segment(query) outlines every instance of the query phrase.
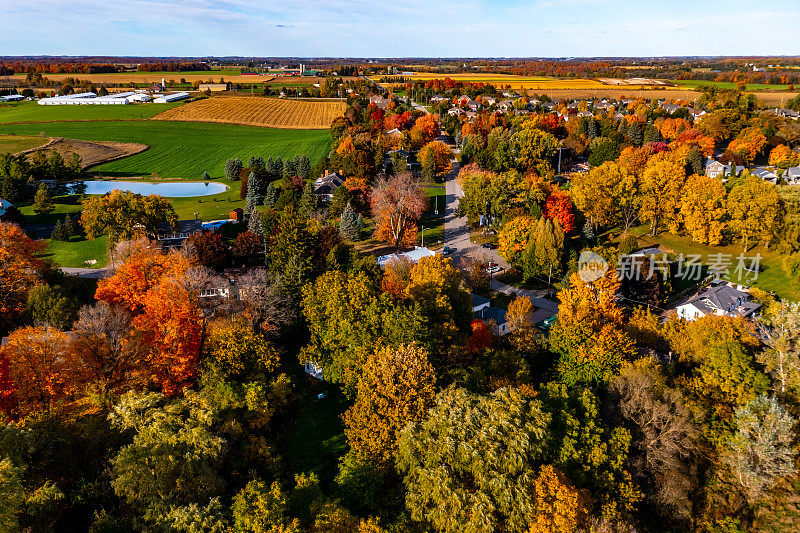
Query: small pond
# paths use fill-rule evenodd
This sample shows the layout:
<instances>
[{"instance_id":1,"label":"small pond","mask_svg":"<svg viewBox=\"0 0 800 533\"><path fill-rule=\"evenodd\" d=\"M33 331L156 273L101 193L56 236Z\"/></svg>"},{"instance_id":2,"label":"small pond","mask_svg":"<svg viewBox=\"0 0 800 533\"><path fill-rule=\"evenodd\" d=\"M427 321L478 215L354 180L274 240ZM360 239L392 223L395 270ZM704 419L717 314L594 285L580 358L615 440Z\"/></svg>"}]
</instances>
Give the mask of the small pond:
<instances>
[{"instance_id":1,"label":"small pond","mask_svg":"<svg viewBox=\"0 0 800 533\"><path fill-rule=\"evenodd\" d=\"M212 195L224 192L229 188L225 185L217 182L164 182L112 181L88 180L83 182L86 186L85 194L100 195L105 194L113 190L127 191L143 195L157 194L166 197L188 197Z\"/></svg>"}]
</instances>

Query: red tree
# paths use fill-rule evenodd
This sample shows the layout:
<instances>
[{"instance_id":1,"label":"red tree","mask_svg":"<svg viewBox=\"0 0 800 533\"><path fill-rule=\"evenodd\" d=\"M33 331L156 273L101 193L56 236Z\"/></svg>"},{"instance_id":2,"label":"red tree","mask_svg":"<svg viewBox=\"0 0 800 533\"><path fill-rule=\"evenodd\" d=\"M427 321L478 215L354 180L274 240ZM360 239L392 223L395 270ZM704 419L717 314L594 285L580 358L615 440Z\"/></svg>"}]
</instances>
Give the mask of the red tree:
<instances>
[{"instance_id":1,"label":"red tree","mask_svg":"<svg viewBox=\"0 0 800 533\"><path fill-rule=\"evenodd\" d=\"M547 218L557 220L560 224L565 234L570 234L574 232L575 228L575 216L572 203L567 192L562 190L555 190L547 198L544 207L544 216Z\"/></svg>"}]
</instances>

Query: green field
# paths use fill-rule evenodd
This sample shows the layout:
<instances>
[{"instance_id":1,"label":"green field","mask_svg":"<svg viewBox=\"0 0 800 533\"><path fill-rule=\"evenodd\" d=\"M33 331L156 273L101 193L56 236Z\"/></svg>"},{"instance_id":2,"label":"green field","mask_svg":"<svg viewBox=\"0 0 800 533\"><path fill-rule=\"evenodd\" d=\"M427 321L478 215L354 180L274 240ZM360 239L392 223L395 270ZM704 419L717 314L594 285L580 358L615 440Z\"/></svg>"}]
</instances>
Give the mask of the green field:
<instances>
[{"instance_id":1,"label":"green field","mask_svg":"<svg viewBox=\"0 0 800 533\"><path fill-rule=\"evenodd\" d=\"M712 85L724 89L737 89L737 84L733 82L701 81L703 80L674 80L674 83L679 86L685 87L696 88L701 85ZM746 91L765 91L788 90L789 86L787 85L773 84L746 84Z\"/></svg>"},{"instance_id":2,"label":"green field","mask_svg":"<svg viewBox=\"0 0 800 533\"><path fill-rule=\"evenodd\" d=\"M48 142L49 139L37 136L0 135L0 153L16 153L38 147Z\"/></svg>"},{"instance_id":3,"label":"green field","mask_svg":"<svg viewBox=\"0 0 800 533\"><path fill-rule=\"evenodd\" d=\"M114 177L147 176L154 172L163 178L178 179L200 179L205 170L215 179L223 175L225 162L232 157L237 157L246 162L253 155L287 158L305 154L314 162L329 151L331 142L328 130L290 130L220 124L161 121L134 121L95 121L0 125L0 133L13 133L21 135L36 135L43 131L45 135L92 141L115 141L147 144L150 148L142 153L95 167L91 171L99 175Z\"/></svg>"},{"instance_id":4,"label":"green field","mask_svg":"<svg viewBox=\"0 0 800 533\"><path fill-rule=\"evenodd\" d=\"M16 122L82 121L89 120L117 120L146 119L179 105L181 103L157 104L152 103L142 104L118 105L86 105L70 106L66 105L50 106L39 105L35 102L22 102L18 103L0 103L0 124L6 124ZM0 125L0 134L4 128Z\"/></svg>"}]
</instances>

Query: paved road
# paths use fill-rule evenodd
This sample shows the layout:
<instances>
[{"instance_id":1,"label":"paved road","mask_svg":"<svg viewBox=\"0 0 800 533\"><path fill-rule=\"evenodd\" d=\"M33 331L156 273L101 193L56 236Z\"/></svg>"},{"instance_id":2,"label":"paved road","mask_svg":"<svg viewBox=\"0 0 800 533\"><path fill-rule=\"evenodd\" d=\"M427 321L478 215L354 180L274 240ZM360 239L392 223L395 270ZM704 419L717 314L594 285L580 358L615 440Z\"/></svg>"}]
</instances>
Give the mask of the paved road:
<instances>
[{"instance_id":1,"label":"paved road","mask_svg":"<svg viewBox=\"0 0 800 533\"><path fill-rule=\"evenodd\" d=\"M102 279L112 274L112 269L108 268L88 268L66 267L61 267L61 269L65 274L77 276L86 279Z\"/></svg>"}]
</instances>

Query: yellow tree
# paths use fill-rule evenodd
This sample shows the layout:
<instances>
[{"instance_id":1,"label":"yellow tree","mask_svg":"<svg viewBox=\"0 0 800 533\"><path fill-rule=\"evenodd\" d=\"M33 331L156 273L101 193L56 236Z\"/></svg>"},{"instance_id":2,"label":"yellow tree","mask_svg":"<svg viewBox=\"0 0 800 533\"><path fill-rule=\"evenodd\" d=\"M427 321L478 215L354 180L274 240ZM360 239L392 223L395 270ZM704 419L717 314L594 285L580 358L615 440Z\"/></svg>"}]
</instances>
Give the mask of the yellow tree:
<instances>
[{"instance_id":1,"label":"yellow tree","mask_svg":"<svg viewBox=\"0 0 800 533\"><path fill-rule=\"evenodd\" d=\"M681 190L686 179L684 167L668 157L659 154L650 159L642 178L641 214L651 224L651 235L656 235L663 224L667 223L672 231L677 231L678 221L676 215L680 206Z\"/></svg>"},{"instance_id":2,"label":"yellow tree","mask_svg":"<svg viewBox=\"0 0 800 533\"><path fill-rule=\"evenodd\" d=\"M511 265L517 265L521 263L523 253L527 247L529 238L537 223L536 219L528 216L518 216L513 219L504 225L499 234L498 249L499 254L507 260Z\"/></svg>"},{"instance_id":3,"label":"yellow tree","mask_svg":"<svg viewBox=\"0 0 800 533\"><path fill-rule=\"evenodd\" d=\"M725 225L724 220L727 214L726 198L727 192L721 180L703 175L692 175L687 180L682 193L680 213L683 219L684 226L695 242L712 245L717 245L721 242Z\"/></svg>"},{"instance_id":4,"label":"yellow tree","mask_svg":"<svg viewBox=\"0 0 800 533\"><path fill-rule=\"evenodd\" d=\"M435 374L425 350L412 345L403 345L396 348L385 347L376 351L368 357L363 376L358 385L355 404L343 415L346 436L352 450L364 460L392 465L401 430L408 424L422 421L433 404L435 393Z\"/></svg>"},{"instance_id":5,"label":"yellow tree","mask_svg":"<svg viewBox=\"0 0 800 533\"><path fill-rule=\"evenodd\" d=\"M528 533L569 533L580 530L584 525L589 516L589 498L585 492L575 488L566 476L551 465L543 465L533 484L536 512Z\"/></svg>"},{"instance_id":6,"label":"yellow tree","mask_svg":"<svg viewBox=\"0 0 800 533\"><path fill-rule=\"evenodd\" d=\"M447 145L440 141L433 141L428 143L419 151L418 156L419 161L424 169L429 158L432 159L434 169L436 174L441 174L450 169L453 152Z\"/></svg>"},{"instance_id":7,"label":"yellow tree","mask_svg":"<svg viewBox=\"0 0 800 533\"><path fill-rule=\"evenodd\" d=\"M800 156L793 151L791 149L788 145L777 145L771 152L769 158L769 164L784 169L796 166L800 163Z\"/></svg>"},{"instance_id":8,"label":"yellow tree","mask_svg":"<svg viewBox=\"0 0 800 533\"><path fill-rule=\"evenodd\" d=\"M758 127L750 127L744 129L728 146L727 151L738 155L744 159L747 163L752 163L757 156L765 146L767 141L765 136Z\"/></svg>"},{"instance_id":9,"label":"yellow tree","mask_svg":"<svg viewBox=\"0 0 800 533\"><path fill-rule=\"evenodd\" d=\"M742 182L734 187L729 193L727 206L730 217L730 225L740 238L745 250L754 242L768 242L777 226L780 210L780 199L775 186L758 177L746 173Z\"/></svg>"},{"instance_id":10,"label":"yellow tree","mask_svg":"<svg viewBox=\"0 0 800 533\"><path fill-rule=\"evenodd\" d=\"M619 223L623 224L626 230L632 226L638 216L638 181L635 175L614 162L607 162L593 169L588 173L575 175L572 179L570 193L576 205L593 224L597 228Z\"/></svg>"}]
</instances>

